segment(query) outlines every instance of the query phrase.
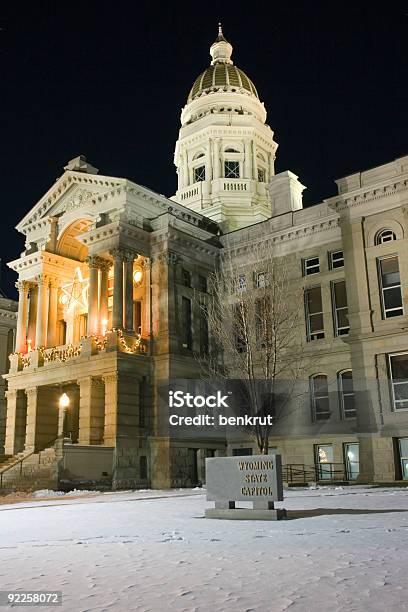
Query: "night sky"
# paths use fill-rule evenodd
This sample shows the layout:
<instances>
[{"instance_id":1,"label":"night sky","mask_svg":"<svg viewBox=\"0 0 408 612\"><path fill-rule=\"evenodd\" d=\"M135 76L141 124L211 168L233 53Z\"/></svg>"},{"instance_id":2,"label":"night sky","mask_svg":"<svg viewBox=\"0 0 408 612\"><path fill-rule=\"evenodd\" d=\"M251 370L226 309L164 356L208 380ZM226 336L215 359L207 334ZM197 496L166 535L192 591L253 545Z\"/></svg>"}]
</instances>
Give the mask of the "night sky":
<instances>
[{"instance_id":1,"label":"night sky","mask_svg":"<svg viewBox=\"0 0 408 612\"><path fill-rule=\"evenodd\" d=\"M0 12L1 131L0 136L2 230L0 256L5 263L19 256L25 242L13 228L61 174L67 161L81 153L104 174L125 177L169 196L175 193L177 179L172 157L179 127L180 111L196 76L210 64L209 47L217 35L217 21L222 20L224 34L234 47L233 60L253 80L268 111L268 120L279 146L275 171L292 170L307 187L303 197L307 206L336 193L333 179L392 160L408 153L408 87L407 83L408 33L408 3L384 2L380 11L371 3L323 3L315 2L269 3L249 2L210 3L97 2L40 2L4 4ZM2 288L13 298L15 275L3 263Z\"/></svg>"}]
</instances>

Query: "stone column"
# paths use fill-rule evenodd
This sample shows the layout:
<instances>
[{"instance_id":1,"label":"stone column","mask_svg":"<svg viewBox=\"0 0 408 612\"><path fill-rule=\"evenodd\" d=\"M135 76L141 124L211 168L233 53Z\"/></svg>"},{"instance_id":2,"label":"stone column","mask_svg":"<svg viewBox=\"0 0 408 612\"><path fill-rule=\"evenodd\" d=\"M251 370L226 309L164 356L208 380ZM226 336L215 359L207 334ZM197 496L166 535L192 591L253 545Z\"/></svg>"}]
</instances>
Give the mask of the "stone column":
<instances>
[{"instance_id":1,"label":"stone column","mask_svg":"<svg viewBox=\"0 0 408 612\"><path fill-rule=\"evenodd\" d=\"M46 346L47 330L47 301L48 279L43 275L38 276L38 300L37 307L36 330L36 334L35 347L42 347Z\"/></svg>"},{"instance_id":2,"label":"stone column","mask_svg":"<svg viewBox=\"0 0 408 612\"><path fill-rule=\"evenodd\" d=\"M19 292L18 313L17 321L16 340L16 352L26 352L27 344L27 325L28 303L28 296L29 286L26 281L18 281L16 285Z\"/></svg>"},{"instance_id":3,"label":"stone column","mask_svg":"<svg viewBox=\"0 0 408 612\"><path fill-rule=\"evenodd\" d=\"M127 331L134 332L133 309L133 264L135 256L134 254L129 252L125 256L124 268L125 290L125 315L124 326Z\"/></svg>"},{"instance_id":4,"label":"stone column","mask_svg":"<svg viewBox=\"0 0 408 612\"><path fill-rule=\"evenodd\" d=\"M36 284L30 282L29 297L30 295L29 304L29 312L28 331L27 340L29 340L31 344L31 347L34 347L36 343L36 328L37 312L38 292L38 288Z\"/></svg>"},{"instance_id":5,"label":"stone column","mask_svg":"<svg viewBox=\"0 0 408 612\"><path fill-rule=\"evenodd\" d=\"M115 329L123 329L123 264L124 254L119 250L115 248L112 252L114 271L114 284L113 307L112 327Z\"/></svg>"},{"instance_id":6,"label":"stone column","mask_svg":"<svg viewBox=\"0 0 408 612\"><path fill-rule=\"evenodd\" d=\"M152 334L151 325L151 264L152 260L147 258L143 263L144 283L144 300L142 304L143 308L142 315L142 334L151 338L151 332Z\"/></svg>"},{"instance_id":7,"label":"stone column","mask_svg":"<svg viewBox=\"0 0 408 612\"><path fill-rule=\"evenodd\" d=\"M26 427L27 410L26 409L26 398L23 390L9 390L7 393L7 413L6 432L5 453L8 455L14 455L24 450Z\"/></svg>"},{"instance_id":8,"label":"stone column","mask_svg":"<svg viewBox=\"0 0 408 612\"><path fill-rule=\"evenodd\" d=\"M186 150L183 154L182 161L182 166L183 184L183 188L188 186L189 184L189 176L188 161L187 152Z\"/></svg>"},{"instance_id":9,"label":"stone column","mask_svg":"<svg viewBox=\"0 0 408 612\"><path fill-rule=\"evenodd\" d=\"M253 154L252 159L253 165L252 178L255 180L257 180L257 147L255 141L252 142Z\"/></svg>"},{"instance_id":10,"label":"stone column","mask_svg":"<svg viewBox=\"0 0 408 612\"><path fill-rule=\"evenodd\" d=\"M275 172L274 163L275 159L275 155L273 153L269 153L268 155L269 165L269 181L274 176Z\"/></svg>"},{"instance_id":11,"label":"stone column","mask_svg":"<svg viewBox=\"0 0 408 612\"><path fill-rule=\"evenodd\" d=\"M244 143L244 178L249 179L253 178L252 177L252 166L251 145L251 141L249 140L245 140Z\"/></svg>"},{"instance_id":12,"label":"stone column","mask_svg":"<svg viewBox=\"0 0 408 612\"><path fill-rule=\"evenodd\" d=\"M89 376L77 380L80 387L79 418L79 436L78 440L79 444L91 445L94 444L102 444L104 435L104 410L105 406L104 387L102 379Z\"/></svg>"},{"instance_id":13,"label":"stone column","mask_svg":"<svg viewBox=\"0 0 408 612\"><path fill-rule=\"evenodd\" d=\"M99 275L99 258L95 257L88 257L86 261L89 267L89 286L88 311L87 332L89 335L94 334L94 335L98 334L99 328L99 318L98 297L99 281L98 283Z\"/></svg>"},{"instance_id":14,"label":"stone column","mask_svg":"<svg viewBox=\"0 0 408 612\"><path fill-rule=\"evenodd\" d=\"M24 389L27 397L27 416L26 431L25 450L29 451L33 451L36 446L37 415L37 394L38 390L37 387Z\"/></svg>"},{"instance_id":15,"label":"stone column","mask_svg":"<svg viewBox=\"0 0 408 612\"><path fill-rule=\"evenodd\" d=\"M220 177L220 140L218 139L214 139L213 144L213 178L215 179L219 179Z\"/></svg>"},{"instance_id":16,"label":"stone column","mask_svg":"<svg viewBox=\"0 0 408 612\"><path fill-rule=\"evenodd\" d=\"M117 372L111 372L113 373L106 374L102 377L105 384L105 408L104 431L104 445L109 446L116 446L117 424L117 392L118 376Z\"/></svg>"},{"instance_id":17,"label":"stone column","mask_svg":"<svg viewBox=\"0 0 408 612\"><path fill-rule=\"evenodd\" d=\"M106 329L108 324L108 288L109 270L111 266L110 262L104 259L101 265L100 285L99 304L99 311L101 330L104 328Z\"/></svg>"},{"instance_id":18,"label":"stone column","mask_svg":"<svg viewBox=\"0 0 408 612\"><path fill-rule=\"evenodd\" d=\"M49 306L48 319L47 342L47 346L52 347L57 345L58 332L57 327L58 305L58 281L55 279L51 281L49 291Z\"/></svg>"}]
</instances>

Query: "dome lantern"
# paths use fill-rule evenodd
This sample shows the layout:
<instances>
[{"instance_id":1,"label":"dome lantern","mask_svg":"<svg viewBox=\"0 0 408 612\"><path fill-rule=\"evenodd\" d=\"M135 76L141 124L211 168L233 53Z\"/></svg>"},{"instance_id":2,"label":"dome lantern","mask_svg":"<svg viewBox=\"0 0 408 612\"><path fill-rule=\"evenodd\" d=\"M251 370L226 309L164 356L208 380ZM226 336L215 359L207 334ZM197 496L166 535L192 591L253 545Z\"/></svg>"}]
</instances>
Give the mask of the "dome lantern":
<instances>
[{"instance_id":1,"label":"dome lantern","mask_svg":"<svg viewBox=\"0 0 408 612\"><path fill-rule=\"evenodd\" d=\"M233 64L231 57L233 48L231 44L225 39L222 30L222 26L220 22L218 25L218 35L215 41L210 48L210 54L212 58L211 64L214 65L218 63Z\"/></svg>"}]
</instances>

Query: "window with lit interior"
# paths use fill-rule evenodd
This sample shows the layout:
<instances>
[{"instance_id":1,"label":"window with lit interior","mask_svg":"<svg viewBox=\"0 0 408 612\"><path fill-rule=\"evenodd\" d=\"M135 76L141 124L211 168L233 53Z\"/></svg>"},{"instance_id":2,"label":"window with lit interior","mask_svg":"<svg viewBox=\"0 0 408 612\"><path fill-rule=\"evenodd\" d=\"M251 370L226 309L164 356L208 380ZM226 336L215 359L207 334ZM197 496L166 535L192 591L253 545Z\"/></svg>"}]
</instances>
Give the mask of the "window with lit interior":
<instances>
[{"instance_id":1,"label":"window with lit interior","mask_svg":"<svg viewBox=\"0 0 408 612\"><path fill-rule=\"evenodd\" d=\"M305 307L307 340L311 341L325 338L324 328L323 311L322 304L321 287L319 286L305 290Z\"/></svg>"}]
</instances>

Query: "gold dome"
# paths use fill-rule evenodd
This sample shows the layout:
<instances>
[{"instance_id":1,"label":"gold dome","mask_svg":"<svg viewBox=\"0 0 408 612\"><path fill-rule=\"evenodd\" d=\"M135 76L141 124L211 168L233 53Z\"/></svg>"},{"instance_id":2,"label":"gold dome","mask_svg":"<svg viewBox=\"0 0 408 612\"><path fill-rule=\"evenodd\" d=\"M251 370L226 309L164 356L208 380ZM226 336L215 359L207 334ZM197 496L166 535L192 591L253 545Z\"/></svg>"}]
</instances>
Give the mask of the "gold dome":
<instances>
[{"instance_id":1,"label":"gold dome","mask_svg":"<svg viewBox=\"0 0 408 612\"><path fill-rule=\"evenodd\" d=\"M232 46L225 38L223 34L221 24L218 24L218 35L215 41L210 48L210 54L212 58L211 64L195 81L188 97L188 102L190 102L198 97L203 93L222 90L226 92L236 92L240 93L244 90L259 99L257 91L253 83L244 72L235 66L231 60Z\"/></svg>"},{"instance_id":2,"label":"gold dome","mask_svg":"<svg viewBox=\"0 0 408 612\"><path fill-rule=\"evenodd\" d=\"M204 92L206 93L220 89L231 92L235 91L239 93L242 89L250 93L259 99L257 91L253 83L244 72L232 64L222 63L217 63L210 66L201 74L197 77L189 94L188 98L188 102L192 101Z\"/></svg>"}]
</instances>

